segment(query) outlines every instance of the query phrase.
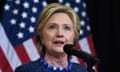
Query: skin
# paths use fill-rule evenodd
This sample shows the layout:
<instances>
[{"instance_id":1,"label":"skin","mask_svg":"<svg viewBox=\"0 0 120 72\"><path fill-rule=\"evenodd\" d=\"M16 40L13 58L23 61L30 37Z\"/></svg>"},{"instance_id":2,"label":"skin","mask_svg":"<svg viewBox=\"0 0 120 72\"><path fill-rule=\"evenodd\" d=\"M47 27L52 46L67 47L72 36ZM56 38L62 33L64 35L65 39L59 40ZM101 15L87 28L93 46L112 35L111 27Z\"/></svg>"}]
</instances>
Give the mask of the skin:
<instances>
[{"instance_id":1,"label":"skin","mask_svg":"<svg viewBox=\"0 0 120 72\"><path fill-rule=\"evenodd\" d=\"M74 32L74 25L70 18L67 14L63 13L56 13L52 15L45 24L45 25L42 32L42 36L41 40L42 38L42 43L45 45L46 49L45 59L48 63L49 64L59 67L59 66L66 67L67 67L68 63L67 62L67 55L64 51L63 48L65 44L73 44L75 35Z\"/></svg>"}]
</instances>

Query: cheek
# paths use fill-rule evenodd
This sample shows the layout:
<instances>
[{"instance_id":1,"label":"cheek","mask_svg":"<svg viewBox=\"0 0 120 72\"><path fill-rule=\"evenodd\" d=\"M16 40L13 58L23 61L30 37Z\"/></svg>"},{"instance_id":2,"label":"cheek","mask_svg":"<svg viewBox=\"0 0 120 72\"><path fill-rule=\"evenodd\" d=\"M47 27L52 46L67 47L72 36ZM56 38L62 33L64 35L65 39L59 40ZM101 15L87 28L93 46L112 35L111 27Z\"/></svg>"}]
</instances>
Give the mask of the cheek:
<instances>
[{"instance_id":1,"label":"cheek","mask_svg":"<svg viewBox=\"0 0 120 72\"><path fill-rule=\"evenodd\" d=\"M74 33L70 33L69 35L66 35L67 40L71 42L74 42L75 37Z\"/></svg>"},{"instance_id":2,"label":"cheek","mask_svg":"<svg viewBox=\"0 0 120 72\"><path fill-rule=\"evenodd\" d=\"M42 35L42 42L45 46L47 44L48 45L51 40L52 42L53 37L52 33L46 32L45 31Z\"/></svg>"}]
</instances>

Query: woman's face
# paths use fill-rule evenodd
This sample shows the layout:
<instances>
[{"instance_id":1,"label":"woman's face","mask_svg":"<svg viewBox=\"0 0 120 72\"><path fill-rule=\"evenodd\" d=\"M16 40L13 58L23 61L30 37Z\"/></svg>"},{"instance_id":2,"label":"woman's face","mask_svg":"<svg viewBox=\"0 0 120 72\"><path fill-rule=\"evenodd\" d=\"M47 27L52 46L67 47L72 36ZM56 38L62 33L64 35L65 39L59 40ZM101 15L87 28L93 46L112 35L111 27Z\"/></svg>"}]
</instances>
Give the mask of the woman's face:
<instances>
[{"instance_id":1,"label":"woman's face","mask_svg":"<svg viewBox=\"0 0 120 72\"><path fill-rule=\"evenodd\" d=\"M75 35L74 32L74 28L73 30L74 26L73 26L74 24L73 23L67 14L63 13L56 13L52 15L45 24L45 25L42 32L42 39L41 37L42 44L44 44L46 48L46 52L55 53L64 53L64 52L63 48L65 44L73 44Z\"/></svg>"}]
</instances>

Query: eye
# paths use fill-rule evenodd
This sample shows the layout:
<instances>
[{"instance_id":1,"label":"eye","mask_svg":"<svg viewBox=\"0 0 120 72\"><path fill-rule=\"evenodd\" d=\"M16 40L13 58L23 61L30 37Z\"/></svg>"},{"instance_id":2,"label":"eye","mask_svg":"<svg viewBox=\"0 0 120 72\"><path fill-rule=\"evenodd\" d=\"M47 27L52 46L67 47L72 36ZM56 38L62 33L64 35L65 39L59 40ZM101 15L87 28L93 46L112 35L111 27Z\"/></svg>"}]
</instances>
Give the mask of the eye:
<instances>
[{"instance_id":1,"label":"eye","mask_svg":"<svg viewBox=\"0 0 120 72\"><path fill-rule=\"evenodd\" d=\"M54 25L51 25L47 28L51 29L55 29L56 27L56 25L52 24Z\"/></svg>"},{"instance_id":2,"label":"eye","mask_svg":"<svg viewBox=\"0 0 120 72\"><path fill-rule=\"evenodd\" d=\"M69 26L65 26L64 29L67 30L71 30L71 27Z\"/></svg>"}]
</instances>

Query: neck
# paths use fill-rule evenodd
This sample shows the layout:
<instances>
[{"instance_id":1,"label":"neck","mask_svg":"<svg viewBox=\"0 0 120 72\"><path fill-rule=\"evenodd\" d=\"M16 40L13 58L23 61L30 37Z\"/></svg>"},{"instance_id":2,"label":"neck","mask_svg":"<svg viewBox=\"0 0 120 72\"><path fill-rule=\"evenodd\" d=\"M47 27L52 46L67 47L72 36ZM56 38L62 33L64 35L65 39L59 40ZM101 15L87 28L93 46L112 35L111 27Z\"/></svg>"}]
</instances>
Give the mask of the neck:
<instances>
[{"instance_id":1,"label":"neck","mask_svg":"<svg viewBox=\"0 0 120 72\"><path fill-rule=\"evenodd\" d=\"M67 67L68 65L68 59L66 54L58 54L60 55L53 54L55 55L47 54L46 52L45 57L45 61L49 64L53 66L60 67Z\"/></svg>"}]
</instances>

